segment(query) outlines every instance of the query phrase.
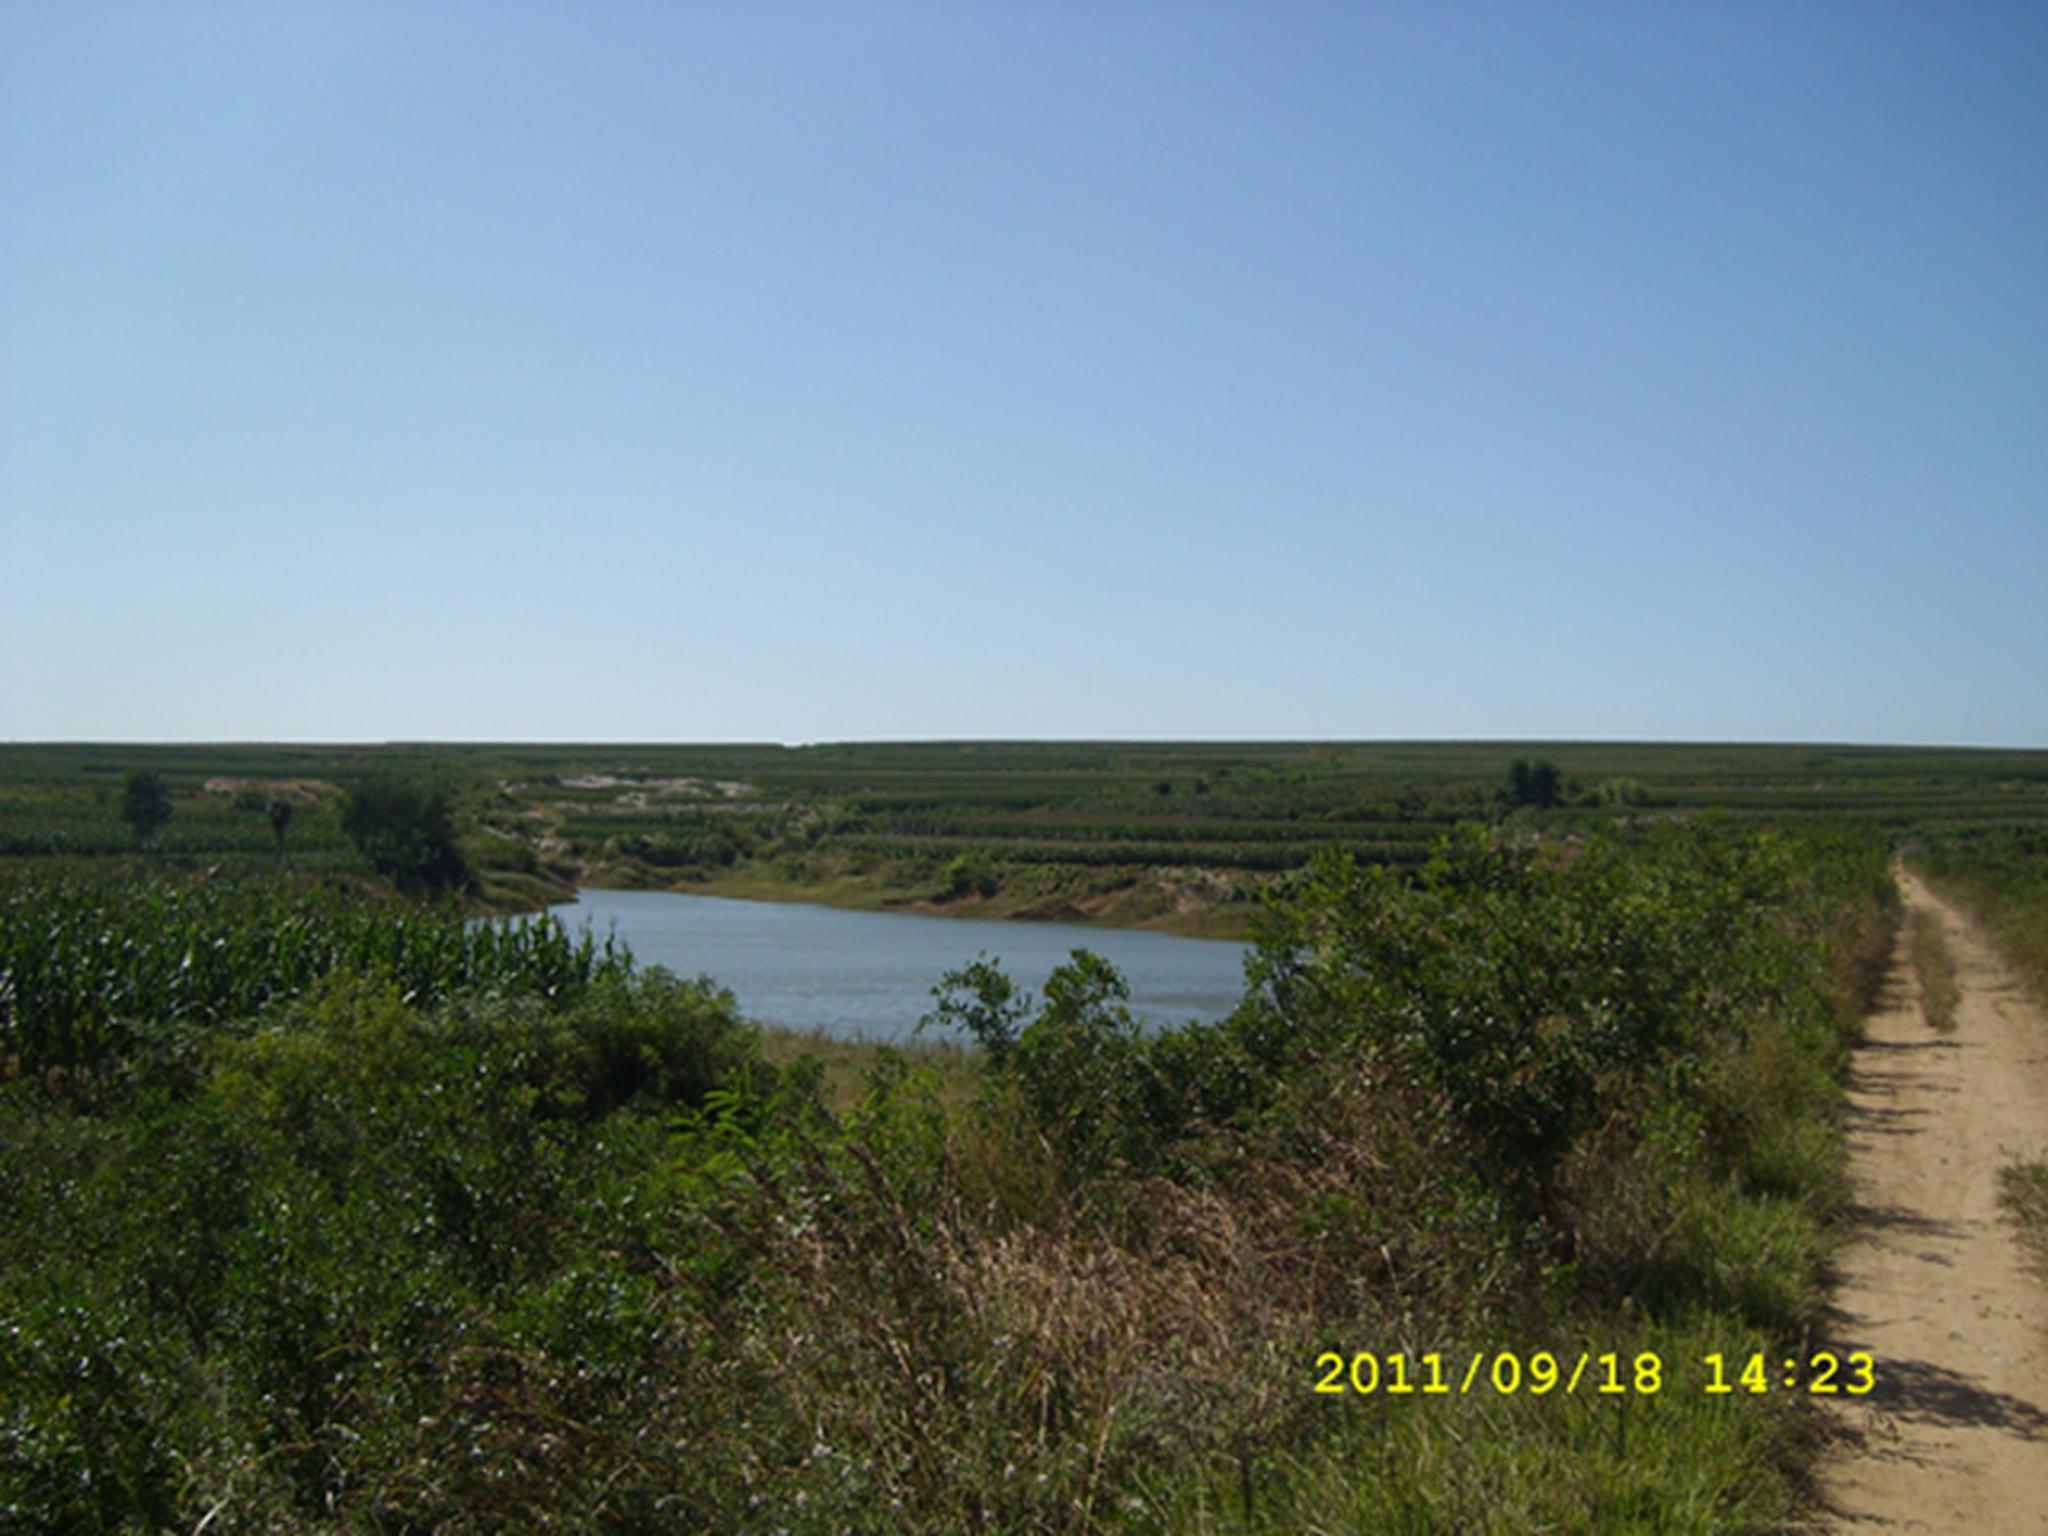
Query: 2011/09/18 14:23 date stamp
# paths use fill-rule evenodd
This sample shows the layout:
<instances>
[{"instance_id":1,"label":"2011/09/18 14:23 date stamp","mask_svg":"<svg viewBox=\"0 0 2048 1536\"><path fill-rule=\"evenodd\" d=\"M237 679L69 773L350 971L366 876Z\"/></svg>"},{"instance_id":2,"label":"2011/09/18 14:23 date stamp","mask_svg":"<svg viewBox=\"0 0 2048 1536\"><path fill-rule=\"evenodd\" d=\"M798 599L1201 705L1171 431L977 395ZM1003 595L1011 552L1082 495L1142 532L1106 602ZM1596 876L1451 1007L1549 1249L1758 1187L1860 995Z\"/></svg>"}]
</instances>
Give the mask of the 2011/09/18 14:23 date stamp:
<instances>
[{"instance_id":1,"label":"2011/09/18 14:23 date stamp","mask_svg":"<svg viewBox=\"0 0 2048 1536\"><path fill-rule=\"evenodd\" d=\"M1820 1395L1868 1395L1876 1386L1876 1365L1871 1353L1820 1351L1774 1360L1762 1351L1732 1358L1718 1352L1699 1357L1698 1368L1674 1374L1659 1353L1582 1352L1560 1356L1552 1352L1480 1351L1448 1359L1442 1353L1368 1352L1345 1355L1330 1351L1316 1356L1314 1390L1317 1394L1448 1396L1485 1392L1542 1396L1550 1394L1651 1395L1667 1390L1696 1390L1706 1395L1765 1394L1778 1389Z\"/></svg>"}]
</instances>

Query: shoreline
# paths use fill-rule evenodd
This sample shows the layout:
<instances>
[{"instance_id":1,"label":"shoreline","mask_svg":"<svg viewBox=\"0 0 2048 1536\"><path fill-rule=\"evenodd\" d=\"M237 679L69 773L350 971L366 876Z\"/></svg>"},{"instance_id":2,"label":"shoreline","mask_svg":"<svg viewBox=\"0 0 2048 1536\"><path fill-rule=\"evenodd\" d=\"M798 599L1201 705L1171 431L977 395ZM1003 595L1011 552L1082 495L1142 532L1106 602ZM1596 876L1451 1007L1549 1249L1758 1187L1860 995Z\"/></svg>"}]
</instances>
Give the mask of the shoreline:
<instances>
[{"instance_id":1,"label":"shoreline","mask_svg":"<svg viewBox=\"0 0 2048 1536\"><path fill-rule=\"evenodd\" d=\"M1161 906L1162 893L1135 882L1128 888L1104 894L1045 898L966 897L941 899L913 890L867 885L857 880L796 881L748 871L667 883L617 876L624 872L601 866L576 871L573 878L524 876L515 883L486 875L479 915L514 916L533 913L572 898L576 890L646 890L768 902L804 903L843 910L882 912L916 916L992 920L1166 933L1180 937L1248 942L1257 906L1243 902L1227 907L1184 902Z\"/></svg>"}]
</instances>

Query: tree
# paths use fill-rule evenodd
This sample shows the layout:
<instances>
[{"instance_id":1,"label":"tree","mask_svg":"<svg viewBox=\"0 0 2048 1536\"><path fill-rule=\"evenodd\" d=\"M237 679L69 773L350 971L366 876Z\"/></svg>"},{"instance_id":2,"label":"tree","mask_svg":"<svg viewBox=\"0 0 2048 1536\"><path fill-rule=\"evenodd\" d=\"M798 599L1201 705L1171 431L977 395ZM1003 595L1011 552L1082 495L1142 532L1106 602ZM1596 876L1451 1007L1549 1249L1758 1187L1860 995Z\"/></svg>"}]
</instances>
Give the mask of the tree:
<instances>
[{"instance_id":1,"label":"tree","mask_svg":"<svg viewBox=\"0 0 2048 1536\"><path fill-rule=\"evenodd\" d=\"M290 802L281 798L272 798L265 809L275 837L277 862L281 869L284 859L285 834L294 816L294 807Z\"/></svg>"},{"instance_id":2,"label":"tree","mask_svg":"<svg viewBox=\"0 0 2048 1536\"><path fill-rule=\"evenodd\" d=\"M268 821L274 834L276 862L279 868L283 867L286 832L295 814L295 807L278 793L269 793L257 785L246 785L236 793L233 804L236 810L263 815Z\"/></svg>"},{"instance_id":3,"label":"tree","mask_svg":"<svg viewBox=\"0 0 2048 1536\"><path fill-rule=\"evenodd\" d=\"M1510 794L1514 804L1541 807L1553 807L1561 803L1563 796L1563 781L1561 772L1555 764L1547 760L1516 759L1510 770Z\"/></svg>"},{"instance_id":4,"label":"tree","mask_svg":"<svg viewBox=\"0 0 2048 1536\"><path fill-rule=\"evenodd\" d=\"M173 808L167 788L160 776L151 771L135 770L128 774L124 787L120 814L136 832L140 846L147 848L153 845L162 826L173 815Z\"/></svg>"},{"instance_id":5,"label":"tree","mask_svg":"<svg viewBox=\"0 0 2048 1536\"><path fill-rule=\"evenodd\" d=\"M380 776L362 781L348 792L342 815L342 827L373 867L408 894L426 894L466 888L471 882L471 874L456 842L451 797L445 787Z\"/></svg>"}]
</instances>

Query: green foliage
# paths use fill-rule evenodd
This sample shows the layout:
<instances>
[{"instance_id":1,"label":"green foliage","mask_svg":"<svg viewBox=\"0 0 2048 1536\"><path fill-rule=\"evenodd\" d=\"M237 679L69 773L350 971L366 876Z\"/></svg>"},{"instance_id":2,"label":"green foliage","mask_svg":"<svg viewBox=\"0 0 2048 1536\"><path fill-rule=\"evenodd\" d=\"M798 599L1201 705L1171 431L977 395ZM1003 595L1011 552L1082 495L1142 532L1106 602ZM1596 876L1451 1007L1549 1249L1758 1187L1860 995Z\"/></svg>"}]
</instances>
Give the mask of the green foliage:
<instances>
[{"instance_id":1,"label":"green foliage","mask_svg":"<svg viewBox=\"0 0 2048 1536\"><path fill-rule=\"evenodd\" d=\"M1142 1158L1157 1146L1159 1129L1149 1112L1151 1051L1127 1006L1128 984L1109 963L1089 950L1079 949L1046 980L1044 1004L1037 1019L1020 1032L1013 1055L1014 1073L1036 1125L1061 1149L1079 1177L1096 1175L1116 1161Z\"/></svg>"},{"instance_id":2,"label":"green foliage","mask_svg":"<svg viewBox=\"0 0 2048 1536\"><path fill-rule=\"evenodd\" d=\"M17 880L0 886L0 1060L23 1072L103 1070L139 1052L157 1055L188 1050L194 1029L227 1025L300 993L335 971L387 978L412 1002L426 1003L476 989L570 999L606 974L623 972L630 958L608 941L600 948L587 933L573 940L555 922L467 926L453 912L420 910L321 885L232 884L168 880L87 881Z\"/></svg>"},{"instance_id":3,"label":"green foliage","mask_svg":"<svg viewBox=\"0 0 2048 1536\"><path fill-rule=\"evenodd\" d=\"M1823 1008L1819 945L1829 913L1884 882L1882 848L1792 844L1770 836L1737 839L1706 829L1664 829L1632 840L1595 836L1567 852L1518 853L1473 831L1445 845L1412 884L1330 854L1276 908L1252 968L1253 992L1235 1025L1254 1051L1269 1060L1340 1044L1367 1050L1442 1098L1481 1172L1537 1219L1557 1221L1568 1160L1585 1139L1643 1119L1659 1102L1688 1103L1720 1056L1742 1050L1765 1020L1781 1019L1813 1040L1801 1050L1832 1050L1830 1027L1811 1022Z\"/></svg>"},{"instance_id":4,"label":"green foliage","mask_svg":"<svg viewBox=\"0 0 2048 1536\"><path fill-rule=\"evenodd\" d=\"M1023 1020L1030 1011L1030 993L1021 990L984 952L966 966L944 975L932 991L936 1007L919 1021L919 1031L932 1027L956 1030L969 1036L987 1055L991 1064L999 1068L1008 1064Z\"/></svg>"},{"instance_id":5,"label":"green foliage","mask_svg":"<svg viewBox=\"0 0 2048 1536\"><path fill-rule=\"evenodd\" d=\"M708 1394L661 1411L629 1394L662 1377L684 1387L691 1347L659 1324L666 1286L649 1267L650 1239L677 1240L698 1265L713 1261L716 1234L690 1255L693 1218L677 1194L715 1188L713 1143L774 1105L796 1120L724 994L660 976L605 979L561 1012L530 996L415 1009L388 983L335 975L245 1036L212 1036L203 1077L189 1090L144 1093L114 1120L40 1107L18 1087L0 1106L0 1369L10 1388L0 1419L0 1512L29 1529L307 1528L339 1517L437 1530L528 1526L542 1509L563 1517L628 1468L655 1485L677 1486L684 1468L631 1449L655 1412L680 1452L714 1443ZM670 1152L690 1171L680 1184L665 1169ZM564 1422L580 1426L568 1447L553 1439Z\"/></svg>"},{"instance_id":6,"label":"green foliage","mask_svg":"<svg viewBox=\"0 0 2048 1536\"><path fill-rule=\"evenodd\" d=\"M1984 924L2002 956L2019 971L2038 996L2048 999L2048 825L1993 825L1922 833L1911 853L1913 864Z\"/></svg>"},{"instance_id":7,"label":"green foliage","mask_svg":"<svg viewBox=\"0 0 2048 1536\"><path fill-rule=\"evenodd\" d=\"M612 840L615 853L663 869L707 869L730 868L756 847L747 830L725 821L701 816L680 818L672 825L655 834L632 833Z\"/></svg>"},{"instance_id":8,"label":"green foliage","mask_svg":"<svg viewBox=\"0 0 2048 1536\"><path fill-rule=\"evenodd\" d=\"M775 1076L759 1059L758 1030L741 1020L733 994L706 978L684 983L658 968L631 975L608 973L553 1020L549 1038L561 1061L550 1070L564 1081L542 1083L549 1100L593 1118L625 1105L702 1106L717 1092L744 1082L761 1088Z\"/></svg>"},{"instance_id":9,"label":"green foliage","mask_svg":"<svg viewBox=\"0 0 2048 1536\"><path fill-rule=\"evenodd\" d=\"M946 864L941 875L942 886L948 896L956 898L970 895L993 896L1000 887L1000 877L986 854L975 850L956 856Z\"/></svg>"},{"instance_id":10,"label":"green foliage","mask_svg":"<svg viewBox=\"0 0 2048 1536\"><path fill-rule=\"evenodd\" d=\"M1555 807L1564 799L1563 775L1555 764L1546 759L1535 760L1517 759L1511 766L1509 778L1509 793L1512 804L1542 808Z\"/></svg>"},{"instance_id":11,"label":"green foliage","mask_svg":"<svg viewBox=\"0 0 2048 1536\"><path fill-rule=\"evenodd\" d=\"M1885 852L1874 842L1669 828L1526 848L1467 831L1407 878L1331 853L1274 897L1245 1004L1223 1025L1154 1031L1132 1018L1122 977L1079 950L1032 1002L984 959L942 981L933 1016L982 1040L984 1093L963 1105L911 1058L884 1052L843 1116L822 1106L815 1064L767 1066L728 994L576 952L552 925L498 929L268 879L249 887L47 885L0 911L13 1042L128 1000L127 1066L126 1092L86 1102L25 1071L0 1090L0 1522L38 1530L954 1530L1765 1529L1791 1520L1806 1412L1782 1396L1730 1405L1677 1389L1646 1400L1446 1398L1412 1414L1311 1397L1309 1364L1321 1348L1658 1349L1669 1362L1789 1348L1810 1316L1840 1164L1833 1123L1844 1026L1885 930Z\"/></svg>"},{"instance_id":12,"label":"green foliage","mask_svg":"<svg viewBox=\"0 0 2048 1536\"><path fill-rule=\"evenodd\" d=\"M1616 809L1643 806L1653 803L1651 794L1639 780L1628 776L1616 776L1600 782L1596 790L1596 802L1604 808Z\"/></svg>"},{"instance_id":13,"label":"green foliage","mask_svg":"<svg viewBox=\"0 0 2048 1536\"><path fill-rule=\"evenodd\" d=\"M295 814L295 808L290 801L275 797L270 799L264 807L265 816L272 829L280 862L283 858L286 834Z\"/></svg>"},{"instance_id":14,"label":"green foliage","mask_svg":"<svg viewBox=\"0 0 2048 1536\"><path fill-rule=\"evenodd\" d=\"M446 788L379 775L365 780L349 790L341 817L342 827L372 866L408 894L428 894L467 888L472 877L455 839L452 797Z\"/></svg>"},{"instance_id":15,"label":"green foliage","mask_svg":"<svg viewBox=\"0 0 2048 1536\"><path fill-rule=\"evenodd\" d=\"M1371 861L1412 868L1458 820L1494 817L1513 797L1497 743L872 743L811 746L654 746L180 747L0 746L0 859L106 860L134 850L135 835L107 811L130 768L154 772L173 783L290 784L299 812L289 836L297 869L352 873L363 861L339 824L340 786L374 773L463 783L502 837L462 844L480 865L525 871L493 843L516 839L553 879L646 880L725 876L867 900L930 895L934 874L960 855L978 854L1005 877L998 899L1030 906L1037 882L1073 878L1114 896L1096 916L1111 923L1157 919L1156 887L1193 869L1225 876L1299 870L1332 841ZM2048 754L1951 749L1561 743L1526 755L1564 763L1595 789L1580 797L1561 779L1562 804L1537 812L1545 829L1565 834L1603 814L1650 804L1677 818L1717 809L1750 823L1809 824L1855 819L1887 835L1943 839L2004 826L2048 825ZM231 792L183 795L156 848L165 861L243 873L276 862L275 844L256 818L233 813ZM496 881L493 895L548 896L537 883ZM1159 782L1195 792L1157 795Z\"/></svg>"},{"instance_id":16,"label":"green foliage","mask_svg":"<svg viewBox=\"0 0 2048 1536\"><path fill-rule=\"evenodd\" d=\"M129 773L124 783L121 805L121 816L132 828L140 845L146 848L154 844L161 829L174 813L168 790L160 776L153 772L139 769Z\"/></svg>"}]
</instances>

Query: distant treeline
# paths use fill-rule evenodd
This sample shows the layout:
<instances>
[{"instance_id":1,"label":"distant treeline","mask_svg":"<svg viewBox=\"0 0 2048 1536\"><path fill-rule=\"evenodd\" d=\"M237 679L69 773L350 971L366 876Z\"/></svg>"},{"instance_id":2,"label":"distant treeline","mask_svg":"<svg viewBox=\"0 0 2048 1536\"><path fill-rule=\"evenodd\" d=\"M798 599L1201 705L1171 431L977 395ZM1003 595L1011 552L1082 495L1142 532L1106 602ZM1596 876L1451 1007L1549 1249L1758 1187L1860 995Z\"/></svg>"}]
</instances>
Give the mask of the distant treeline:
<instances>
[{"instance_id":1,"label":"distant treeline","mask_svg":"<svg viewBox=\"0 0 2048 1536\"><path fill-rule=\"evenodd\" d=\"M975 899L1019 906L1056 895L1085 899L1189 869L1259 880L1300 868L1332 844L1371 861L1413 867L1450 826L1475 819L1553 836L1620 822L1721 815L1770 825L1854 820L1899 837L2048 825L2048 753L1919 748L1540 743L1066 743L938 742L779 747L402 745L376 748L0 746L0 860L109 860L137 849L118 807L125 776L144 770L167 786L172 813L152 839L156 857L195 868L254 869L280 852L300 871L367 874L371 867L341 823L348 793L370 779L429 780L449 795L462 865L501 908L558 898L573 883L658 885L737 878L885 901ZM295 812L279 844L263 812L267 797L288 796ZM970 855L988 876L962 888L946 872Z\"/></svg>"}]
</instances>

